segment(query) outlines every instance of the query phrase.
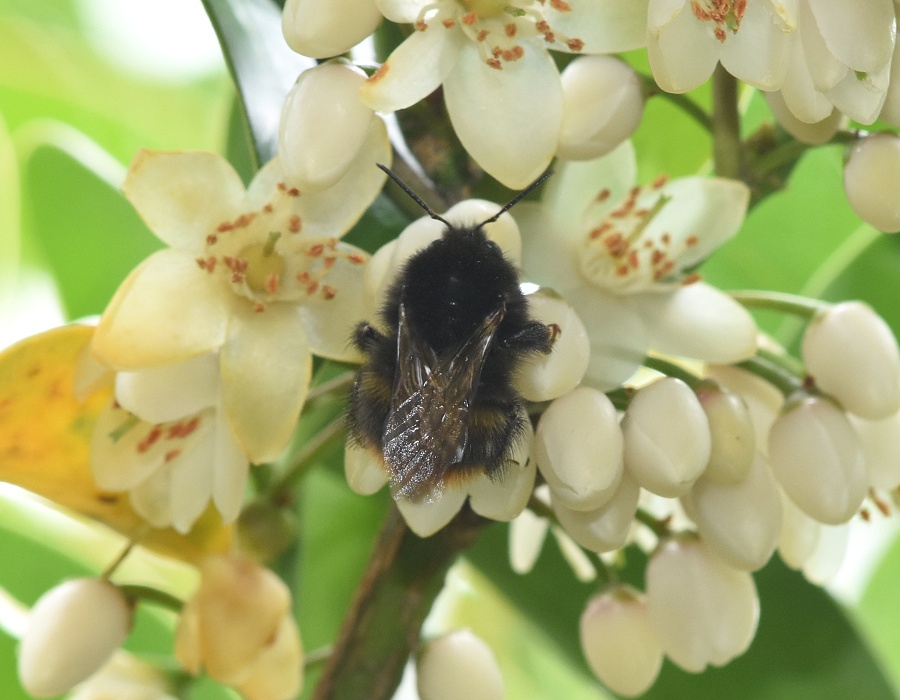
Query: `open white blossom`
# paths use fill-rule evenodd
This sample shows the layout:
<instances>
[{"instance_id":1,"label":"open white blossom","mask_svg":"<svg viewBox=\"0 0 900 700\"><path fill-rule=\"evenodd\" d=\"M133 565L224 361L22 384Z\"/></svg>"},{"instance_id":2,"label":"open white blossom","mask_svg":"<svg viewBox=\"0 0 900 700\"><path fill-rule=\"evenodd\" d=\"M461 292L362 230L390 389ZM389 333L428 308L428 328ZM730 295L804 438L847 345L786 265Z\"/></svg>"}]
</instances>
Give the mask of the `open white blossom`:
<instances>
[{"instance_id":1,"label":"open white blossom","mask_svg":"<svg viewBox=\"0 0 900 700\"><path fill-rule=\"evenodd\" d=\"M527 279L555 289L572 305L587 329L592 353L587 375L589 383L605 391L619 386L637 370L649 350L721 363L737 362L752 356L756 348L756 325L747 311L732 299L688 271L739 230L747 207L750 190L742 183L720 178L687 177L668 182L661 178L648 187L636 187L635 154L629 141L601 159L580 163L564 162L548 183L541 205L522 203L515 213L523 234L523 265Z\"/></svg>"},{"instance_id":2,"label":"open white blossom","mask_svg":"<svg viewBox=\"0 0 900 700\"><path fill-rule=\"evenodd\" d=\"M647 30L647 46L651 69L658 84L667 92L682 93L694 89L708 80L717 64L739 79L763 90L774 90L780 88L788 66L791 35L797 27L797 1L760 0L650 0Z\"/></svg>"},{"instance_id":3,"label":"open white blossom","mask_svg":"<svg viewBox=\"0 0 900 700\"><path fill-rule=\"evenodd\" d=\"M256 463L275 459L287 444L308 389L312 354L346 360L357 358L345 339L365 312L362 292L364 253L337 240L356 221L379 190L385 176L370 164L387 156L388 143L369 144L365 157L331 188L304 194L285 181L277 159L264 168L246 191L234 169L218 155L200 152L168 153L141 151L128 171L123 190L154 233L171 246L150 256L127 277L103 314L94 337L93 354L106 365L124 372L178 363L209 353L217 352L222 407L234 437L249 460Z\"/></svg>"},{"instance_id":4,"label":"open white blossom","mask_svg":"<svg viewBox=\"0 0 900 700\"><path fill-rule=\"evenodd\" d=\"M537 2L533 0L375 0L390 21L413 24L415 31L390 55L362 89L363 98L373 109L389 112L411 106L442 85L449 115L459 139L476 162L487 172L511 188L522 188L545 170L556 150L562 121L563 92L559 72L547 49L578 53L612 53L643 46L646 11L645 2L633 2L629 8L610 0Z\"/></svg>"}]
</instances>

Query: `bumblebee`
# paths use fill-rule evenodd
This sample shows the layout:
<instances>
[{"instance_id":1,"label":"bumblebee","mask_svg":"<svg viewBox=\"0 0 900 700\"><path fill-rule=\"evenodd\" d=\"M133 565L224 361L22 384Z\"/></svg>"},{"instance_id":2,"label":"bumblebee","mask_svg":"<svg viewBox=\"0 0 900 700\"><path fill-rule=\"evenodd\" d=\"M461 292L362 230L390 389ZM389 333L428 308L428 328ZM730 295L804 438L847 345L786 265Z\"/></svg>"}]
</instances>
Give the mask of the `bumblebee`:
<instances>
[{"instance_id":1,"label":"bumblebee","mask_svg":"<svg viewBox=\"0 0 900 700\"><path fill-rule=\"evenodd\" d=\"M350 393L348 412L349 437L378 455L390 476L394 496L429 501L439 499L445 485L464 483L482 472L495 479L508 466L511 449L527 425L522 399L513 386L514 374L522 358L534 352L549 353L559 329L530 318L527 301L520 289L517 270L483 229L545 179L538 180L490 218L472 227L454 226L433 212L390 171L379 165L434 218L447 226L440 238L410 257L389 289L379 318L387 333L364 321L356 328L351 342L366 356Z\"/></svg>"}]
</instances>

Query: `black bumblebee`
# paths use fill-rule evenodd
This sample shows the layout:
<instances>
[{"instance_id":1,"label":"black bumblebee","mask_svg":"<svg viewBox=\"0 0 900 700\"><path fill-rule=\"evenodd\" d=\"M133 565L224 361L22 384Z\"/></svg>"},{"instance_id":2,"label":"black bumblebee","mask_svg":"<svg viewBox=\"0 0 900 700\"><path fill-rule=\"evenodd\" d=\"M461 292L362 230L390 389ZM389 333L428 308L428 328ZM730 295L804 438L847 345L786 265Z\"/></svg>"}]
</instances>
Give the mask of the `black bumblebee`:
<instances>
[{"instance_id":1,"label":"black bumblebee","mask_svg":"<svg viewBox=\"0 0 900 700\"><path fill-rule=\"evenodd\" d=\"M549 353L559 329L531 319L515 267L482 230L544 180L539 179L491 218L472 227L456 227L437 215L387 169L379 165L432 217L447 225L442 237L410 257L390 288L380 315L386 334L365 322L356 327L352 341L367 357L351 390L348 412L350 438L382 459L391 479L394 496L429 501L439 498L446 484L461 483L483 472L494 478L508 465L511 448L526 426L522 399L511 384L520 359L534 352Z\"/></svg>"}]
</instances>

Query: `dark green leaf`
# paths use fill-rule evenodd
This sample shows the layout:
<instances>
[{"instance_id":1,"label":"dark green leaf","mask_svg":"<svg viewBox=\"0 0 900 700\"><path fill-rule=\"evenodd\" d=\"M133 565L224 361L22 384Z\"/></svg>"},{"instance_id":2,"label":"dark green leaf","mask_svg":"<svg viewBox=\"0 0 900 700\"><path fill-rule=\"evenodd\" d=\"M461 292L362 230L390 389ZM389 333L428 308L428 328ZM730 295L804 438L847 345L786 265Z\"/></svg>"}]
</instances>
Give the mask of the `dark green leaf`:
<instances>
[{"instance_id":1,"label":"dark green leaf","mask_svg":"<svg viewBox=\"0 0 900 700\"><path fill-rule=\"evenodd\" d=\"M279 122L284 99L301 72L315 65L315 61L297 54L290 50L283 38L281 30L281 9L271 0L204 0L204 5L214 26L240 97L244 119L257 161L257 168L277 154Z\"/></svg>"}]
</instances>

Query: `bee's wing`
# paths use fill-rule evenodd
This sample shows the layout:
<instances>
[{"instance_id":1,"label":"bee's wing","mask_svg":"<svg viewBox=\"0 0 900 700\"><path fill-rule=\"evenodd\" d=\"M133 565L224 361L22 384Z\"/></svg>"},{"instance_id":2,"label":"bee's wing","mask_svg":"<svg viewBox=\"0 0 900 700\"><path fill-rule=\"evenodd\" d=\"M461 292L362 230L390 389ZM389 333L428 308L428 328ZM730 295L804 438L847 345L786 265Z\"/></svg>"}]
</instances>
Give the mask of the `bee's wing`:
<instances>
[{"instance_id":1,"label":"bee's wing","mask_svg":"<svg viewBox=\"0 0 900 700\"><path fill-rule=\"evenodd\" d=\"M451 467L461 461L468 439L469 410L480 379L481 371L496 330L503 316L503 311L499 310L490 315L462 346L443 361L438 361L432 349L413 334L406 320L405 310L401 305L398 332L398 365L393 397L382 440L383 456L391 477L395 494L410 497L416 500L436 500L442 493L445 475Z\"/></svg>"}]
</instances>

